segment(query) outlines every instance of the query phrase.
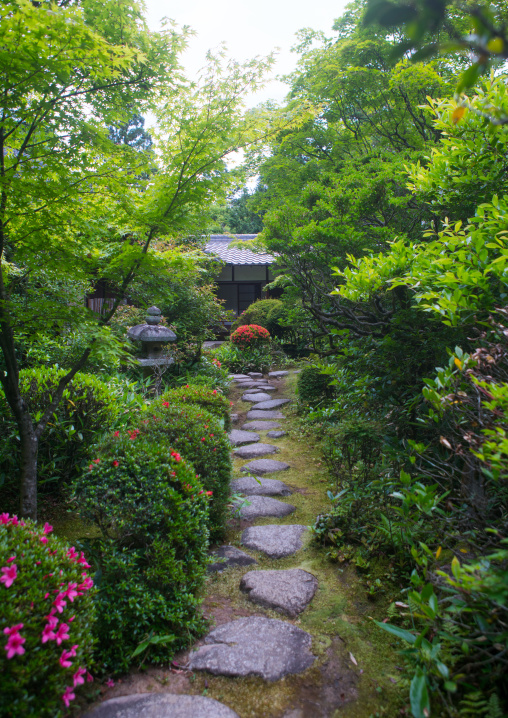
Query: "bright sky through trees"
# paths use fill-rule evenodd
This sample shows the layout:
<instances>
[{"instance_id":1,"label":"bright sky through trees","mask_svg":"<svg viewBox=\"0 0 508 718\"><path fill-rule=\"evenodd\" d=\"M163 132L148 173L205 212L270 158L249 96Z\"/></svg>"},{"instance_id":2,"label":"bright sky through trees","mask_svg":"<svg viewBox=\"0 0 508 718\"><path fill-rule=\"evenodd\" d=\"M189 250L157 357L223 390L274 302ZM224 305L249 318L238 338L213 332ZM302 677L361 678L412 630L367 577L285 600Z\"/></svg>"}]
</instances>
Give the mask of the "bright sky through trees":
<instances>
[{"instance_id":1,"label":"bright sky through trees","mask_svg":"<svg viewBox=\"0 0 508 718\"><path fill-rule=\"evenodd\" d=\"M309 27L330 34L334 19L340 16L346 4L346 0L320 0L312 4L304 0L260 0L248 3L241 0L217 0L212 3L208 0L175 0L169 3L164 0L146 0L148 21L151 29L160 29L160 19L165 16L174 20L180 25L190 25L196 34L191 40L182 60L191 76L203 65L206 51L217 47L224 41L228 49L228 56L241 61L259 55L267 55L276 48L280 49L273 76L289 73L294 69L296 56L289 51L296 42L295 34L300 28ZM267 86L264 91L259 92L249 98L250 106L269 99L281 101L287 92L286 86L274 79Z\"/></svg>"}]
</instances>

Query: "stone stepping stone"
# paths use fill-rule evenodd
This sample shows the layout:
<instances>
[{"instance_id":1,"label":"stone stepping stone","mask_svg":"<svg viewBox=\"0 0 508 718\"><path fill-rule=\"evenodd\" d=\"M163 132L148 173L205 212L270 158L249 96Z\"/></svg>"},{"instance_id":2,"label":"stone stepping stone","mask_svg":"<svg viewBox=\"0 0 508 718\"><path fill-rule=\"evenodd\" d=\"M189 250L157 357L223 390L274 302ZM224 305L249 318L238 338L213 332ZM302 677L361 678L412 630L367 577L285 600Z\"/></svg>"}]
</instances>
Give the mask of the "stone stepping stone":
<instances>
[{"instance_id":1,"label":"stone stepping stone","mask_svg":"<svg viewBox=\"0 0 508 718\"><path fill-rule=\"evenodd\" d=\"M260 518L267 517L284 517L292 513L296 510L295 506L277 500L269 497L255 495L249 497L248 504L236 499L234 504L238 506L238 514L240 518L250 521Z\"/></svg>"},{"instance_id":2,"label":"stone stepping stone","mask_svg":"<svg viewBox=\"0 0 508 718\"><path fill-rule=\"evenodd\" d=\"M107 700L86 714L83 718L234 718L239 718L238 714L223 704L211 698L195 695L177 695L165 693L148 693L146 694L136 694Z\"/></svg>"},{"instance_id":3,"label":"stone stepping stone","mask_svg":"<svg viewBox=\"0 0 508 718\"><path fill-rule=\"evenodd\" d=\"M259 410L255 409L251 409L246 415L247 419L256 420L258 419L263 420L267 420L274 419L278 420L286 418L281 412L275 411Z\"/></svg>"},{"instance_id":4,"label":"stone stepping stone","mask_svg":"<svg viewBox=\"0 0 508 718\"><path fill-rule=\"evenodd\" d=\"M276 681L290 674L301 673L312 665L315 659L311 652L311 636L296 626L279 620L253 616L239 619L215 628L205 639L205 644L190 656L189 669L194 670L204 670L216 675L235 677L254 675L259 676L268 681Z\"/></svg>"},{"instance_id":5,"label":"stone stepping stone","mask_svg":"<svg viewBox=\"0 0 508 718\"><path fill-rule=\"evenodd\" d=\"M302 538L308 527L303 525L267 525L250 527L244 530L241 537L242 544L248 548L263 552L271 558L280 558L292 555L302 548L303 543Z\"/></svg>"},{"instance_id":6,"label":"stone stepping stone","mask_svg":"<svg viewBox=\"0 0 508 718\"><path fill-rule=\"evenodd\" d=\"M243 380L249 380L252 378L247 375L243 374L232 374L234 375L230 375L232 379L236 381Z\"/></svg>"},{"instance_id":7,"label":"stone stepping stone","mask_svg":"<svg viewBox=\"0 0 508 718\"><path fill-rule=\"evenodd\" d=\"M231 480L231 488L234 493L240 493L246 496L253 496L257 495L266 496L287 496L292 494L292 490L284 482L273 479L259 478L252 476L248 476L237 479Z\"/></svg>"},{"instance_id":8,"label":"stone stepping stone","mask_svg":"<svg viewBox=\"0 0 508 718\"><path fill-rule=\"evenodd\" d=\"M248 372L248 375L253 379L261 379L263 378L263 374L259 372Z\"/></svg>"},{"instance_id":9,"label":"stone stepping stone","mask_svg":"<svg viewBox=\"0 0 508 718\"><path fill-rule=\"evenodd\" d=\"M242 459L255 458L270 454L276 453L280 450L276 446L269 444L259 443L242 446L234 450L235 456Z\"/></svg>"},{"instance_id":10,"label":"stone stepping stone","mask_svg":"<svg viewBox=\"0 0 508 718\"><path fill-rule=\"evenodd\" d=\"M232 446L239 446L243 444L254 443L260 441L260 436L254 432L247 431L235 429L229 433L229 440Z\"/></svg>"},{"instance_id":11,"label":"stone stepping stone","mask_svg":"<svg viewBox=\"0 0 508 718\"><path fill-rule=\"evenodd\" d=\"M260 392L255 394L247 393L242 396L240 400L253 403L258 403L272 400L270 394Z\"/></svg>"},{"instance_id":12,"label":"stone stepping stone","mask_svg":"<svg viewBox=\"0 0 508 718\"><path fill-rule=\"evenodd\" d=\"M271 429L278 429L281 425L277 422L265 421L254 421L244 424L242 428L244 430L250 430L261 431Z\"/></svg>"},{"instance_id":13,"label":"stone stepping stone","mask_svg":"<svg viewBox=\"0 0 508 718\"><path fill-rule=\"evenodd\" d=\"M240 471L250 472L254 474L262 474L285 470L289 469L290 467L287 463L271 459L258 459L248 463L241 467Z\"/></svg>"},{"instance_id":14,"label":"stone stepping stone","mask_svg":"<svg viewBox=\"0 0 508 718\"><path fill-rule=\"evenodd\" d=\"M279 390L276 387L272 385L260 385L256 387L259 389L259 390L271 392Z\"/></svg>"},{"instance_id":15,"label":"stone stepping stone","mask_svg":"<svg viewBox=\"0 0 508 718\"><path fill-rule=\"evenodd\" d=\"M270 438L275 438L273 439L281 438L287 435L286 431L280 430L282 431L269 431L266 435Z\"/></svg>"},{"instance_id":16,"label":"stone stepping stone","mask_svg":"<svg viewBox=\"0 0 508 718\"><path fill-rule=\"evenodd\" d=\"M216 572L220 572L227 568L239 566L247 566L258 562L252 557L234 546L226 545L220 547L214 551L210 552L209 556L214 559L222 559L209 564L207 567L207 571L211 573Z\"/></svg>"},{"instance_id":17,"label":"stone stepping stone","mask_svg":"<svg viewBox=\"0 0 508 718\"><path fill-rule=\"evenodd\" d=\"M264 400L259 403L256 403L253 407L254 410L272 410L280 407L292 401L288 399L270 399L268 400Z\"/></svg>"},{"instance_id":18,"label":"stone stepping stone","mask_svg":"<svg viewBox=\"0 0 508 718\"><path fill-rule=\"evenodd\" d=\"M280 378L289 375L290 372L285 370L280 370L278 371L273 371L268 373L268 377L276 378Z\"/></svg>"},{"instance_id":19,"label":"stone stepping stone","mask_svg":"<svg viewBox=\"0 0 508 718\"><path fill-rule=\"evenodd\" d=\"M289 569L287 570L266 570L250 571L243 576L240 585L240 590L248 594L249 600L262 606L279 612L291 618L298 616L311 601L318 587L318 582L315 576L301 569Z\"/></svg>"}]
</instances>

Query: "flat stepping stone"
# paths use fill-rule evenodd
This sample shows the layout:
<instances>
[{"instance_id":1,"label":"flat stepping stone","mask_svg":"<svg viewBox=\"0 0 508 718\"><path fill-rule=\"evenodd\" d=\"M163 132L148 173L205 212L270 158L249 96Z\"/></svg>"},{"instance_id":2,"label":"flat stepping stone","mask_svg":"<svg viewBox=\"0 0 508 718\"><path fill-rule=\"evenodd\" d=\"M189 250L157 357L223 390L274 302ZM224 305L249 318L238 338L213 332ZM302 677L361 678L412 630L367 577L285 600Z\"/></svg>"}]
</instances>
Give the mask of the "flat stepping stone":
<instances>
[{"instance_id":1,"label":"flat stepping stone","mask_svg":"<svg viewBox=\"0 0 508 718\"><path fill-rule=\"evenodd\" d=\"M311 601L318 587L318 582L315 576L301 569L290 569L286 570L268 570L250 571L243 576L239 589L248 594L249 600L262 606L279 612L291 618L298 616Z\"/></svg>"},{"instance_id":2,"label":"flat stepping stone","mask_svg":"<svg viewBox=\"0 0 508 718\"><path fill-rule=\"evenodd\" d=\"M242 459L255 458L270 454L276 453L279 451L278 447L270 444L260 443L253 444L242 446L234 450L235 456Z\"/></svg>"},{"instance_id":3,"label":"flat stepping stone","mask_svg":"<svg viewBox=\"0 0 508 718\"><path fill-rule=\"evenodd\" d=\"M269 401L271 400L270 394L260 392L255 394L249 393L244 394L241 398L242 401L250 402L255 403Z\"/></svg>"},{"instance_id":4,"label":"flat stepping stone","mask_svg":"<svg viewBox=\"0 0 508 718\"><path fill-rule=\"evenodd\" d=\"M275 420L285 419L284 415L280 412L276 411L270 411L264 410L252 409L246 414L246 418L252 420L258 420L256 419L264 420L277 419Z\"/></svg>"},{"instance_id":5,"label":"flat stepping stone","mask_svg":"<svg viewBox=\"0 0 508 718\"><path fill-rule=\"evenodd\" d=\"M295 506L277 500L269 497L255 495L249 497L248 504L238 500L234 502L238 507L238 514L240 518L250 521L260 518L267 517L284 517L292 513L296 510Z\"/></svg>"},{"instance_id":6,"label":"flat stepping stone","mask_svg":"<svg viewBox=\"0 0 508 718\"><path fill-rule=\"evenodd\" d=\"M248 372L248 374L251 378L256 379L261 379L263 378L263 374L259 372Z\"/></svg>"},{"instance_id":7,"label":"flat stepping stone","mask_svg":"<svg viewBox=\"0 0 508 718\"><path fill-rule=\"evenodd\" d=\"M262 474L285 470L289 469L290 467L287 463L271 459L258 459L248 463L241 467L241 471L249 472L255 474Z\"/></svg>"},{"instance_id":8,"label":"flat stepping stone","mask_svg":"<svg viewBox=\"0 0 508 718\"><path fill-rule=\"evenodd\" d=\"M237 479L231 480L231 488L234 493L240 493L246 496L287 496L292 494L292 490L284 482L273 479L259 478L252 476L248 476Z\"/></svg>"},{"instance_id":9,"label":"flat stepping stone","mask_svg":"<svg viewBox=\"0 0 508 718\"><path fill-rule=\"evenodd\" d=\"M268 400L264 400L259 403L255 404L253 407L254 410L272 410L291 402L291 400L287 399L270 399Z\"/></svg>"},{"instance_id":10,"label":"flat stepping stone","mask_svg":"<svg viewBox=\"0 0 508 718\"><path fill-rule=\"evenodd\" d=\"M285 370L280 370L278 371L273 371L268 373L268 377L276 378L280 378L289 375L290 372Z\"/></svg>"},{"instance_id":11,"label":"flat stepping stone","mask_svg":"<svg viewBox=\"0 0 508 718\"><path fill-rule=\"evenodd\" d=\"M267 433L267 437L278 439L276 438L281 438L287 435L286 431L281 430L279 431L270 431Z\"/></svg>"},{"instance_id":12,"label":"flat stepping stone","mask_svg":"<svg viewBox=\"0 0 508 718\"><path fill-rule=\"evenodd\" d=\"M209 564L207 567L207 571L211 573L216 572L220 572L227 568L239 566L246 566L258 563L255 559L246 553L233 546L226 545L220 547L209 554L211 558L223 559Z\"/></svg>"},{"instance_id":13,"label":"flat stepping stone","mask_svg":"<svg viewBox=\"0 0 508 718\"><path fill-rule=\"evenodd\" d=\"M236 381L243 380L250 380L251 378L250 376L243 374L234 374L229 376L233 379Z\"/></svg>"},{"instance_id":14,"label":"flat stepping stone","mask_svg":"<svg viewBox=\"0 0 508 718\"><path fill-rule=\"evenodd\" d=\"M247 431L235 429L229 433L229 440L232 446L239 446L243 444L254 443L260 441L260 436L254 432Z\"/></svg>"},{"instance_id":15,"label":"flat stepping stone","mask_svg":"<svg viewBox=\"0 0 508 718\"><path fill-rule=\"evenodd\" d=\"M204 670L216 675L235 677L254 675L259 676L268 681L277 681L287 675L301 673L314 663L315 658L311 653L311 636L299 628L283 621L256 616L241 618L216 628L205 638L205 644L190 656L189 669L194 670Z\"/></svg>"},{"instance_id":16,"label":"flat stepping stone","mask_svg":"<svg viewBox=\"0 0 508 718\"><path fill-rule=\"evenodd\" d=\"M257 420L259 421L254 421L244 424L242 428L244 430L250 430L261 431L271 429L278 429L281 425L277 422L267 421Z\"/></svg>"},{"instance_id":17,"label":"flat stepping stone","mask_svg":"<svg viewBox=\"0 0 508 718\"><path fill-rule=\"evenodd\" d=\"M244 530L241 537L242 544L248 548L263 552L271 558L282 558L292 555L302 548L303 543L302 538L308 527L303 525L267 525L250 527Z\"/></svg>"},{"instance_id":18,"label":"flat stepping stone","mask_svg":"<svg viewBox=\"0 0 508 718\"><path fill-rule=\"evenodd\" d=\"M239 718L237 713L221 703L208 697L193 695L177 695L165 693L149 693L145 694L136 694L107 700L86 714L83 718L141 718L191 718Z\"/></svg>"}]
</instances>

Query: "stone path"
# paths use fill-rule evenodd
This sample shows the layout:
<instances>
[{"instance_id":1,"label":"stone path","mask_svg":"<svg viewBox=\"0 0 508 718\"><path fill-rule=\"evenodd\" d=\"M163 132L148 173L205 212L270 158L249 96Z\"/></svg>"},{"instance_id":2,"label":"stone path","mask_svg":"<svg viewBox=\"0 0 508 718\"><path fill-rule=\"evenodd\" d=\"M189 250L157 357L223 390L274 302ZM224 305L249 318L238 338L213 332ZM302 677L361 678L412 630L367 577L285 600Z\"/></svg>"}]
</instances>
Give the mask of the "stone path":
<instances>
[{"instance_id":1,"label":"stone path","mask_svg":"<svg viewBox=\"0 0 508 718\"><path fill-rule=\"evenodd\" d=\"M292 446L294 434L285 430L283 409L292 401L282 394L289 371L275 371L265 377L255 373L233 376L237 401L234 414L237 427L229 433L237 477L230 482L236 508L228 543L210 552L206 612L214 618L217 626L178 660L177 669L152 671L160 685L143 682L143 690L132 695L106 700L83 718L278 718L333 718L347 703L358 700L358 683L363 672L348 642L339 632L345 609L335 594L338 585L336 564L326 569L335 576L333 592L322 584L323 568L315 559L309 561L308 524L316 517L317 509L301 513L308 482L299 480L300 466L304 465L307 476L312 476L312 465L307 457L313 449ZM375 677L370 679L375 700L353 715L363 718L375 713L378 706L378 681L384 665L382 661ZM282 471L288 471L287 483L269 476ZM267 458L282 447L281 460ZM377 654L368 640L368 655ZM328 595L328 604L323 605L320 595ZM367 605L366 616L373 613L372 605ZM210 686L215 700L206 696ZM276 443L265 443L265 435ZM255 405L248 411L244 402Z\"/></svg>"}]
</instances>

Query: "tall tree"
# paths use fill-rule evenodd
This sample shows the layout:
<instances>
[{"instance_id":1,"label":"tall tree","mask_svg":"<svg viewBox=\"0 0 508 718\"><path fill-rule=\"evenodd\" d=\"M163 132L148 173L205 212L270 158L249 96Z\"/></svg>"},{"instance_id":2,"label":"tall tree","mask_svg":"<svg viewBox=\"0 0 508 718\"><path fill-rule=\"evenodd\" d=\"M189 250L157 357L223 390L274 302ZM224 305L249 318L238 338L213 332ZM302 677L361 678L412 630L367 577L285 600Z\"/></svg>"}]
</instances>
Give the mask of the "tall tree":
<instances>
[{"instance_id":1,"label":"tall tree","mask_svg":"<svg viewBox=\"0 0 508 718\"><path fill-rule=\"evenodd\" d=\"M187 32L176 33L170 25L161 33L148 32L137 0L83 0L74 4L7 0L1 21L0 66L2 89L0 100L0 342L1 353L0 382L18 427L21 447L20 514L37 518L37 444L68 383L93 353L112 341L108 325L129 285L161 260L152 249L153 240L187 233L194 218L218 197L228 193L227 154L263 139L267 127L263 116L243 113L242 98L247 90L258 86L268 62L254 61L242 66L212 58L200 84L185 82L176 59L185 44ZM31 416L19 387L20 346L33 332L72 323L87 340L86 349L54 389L52 398L39 416ZM146 183L139 180L149 169L146 156L126 144L116 145L108 139L108 127L125 125L134 112L141 114L152 108L158 121L157 142L158 172ZM117 298L112 308L98 315L83 307L82 296L98 272L115 289Z\"/></svg>"}]
</instances>

